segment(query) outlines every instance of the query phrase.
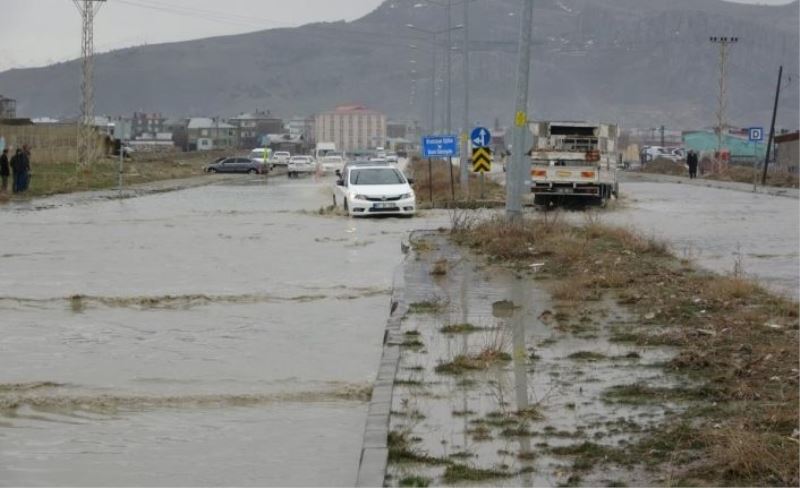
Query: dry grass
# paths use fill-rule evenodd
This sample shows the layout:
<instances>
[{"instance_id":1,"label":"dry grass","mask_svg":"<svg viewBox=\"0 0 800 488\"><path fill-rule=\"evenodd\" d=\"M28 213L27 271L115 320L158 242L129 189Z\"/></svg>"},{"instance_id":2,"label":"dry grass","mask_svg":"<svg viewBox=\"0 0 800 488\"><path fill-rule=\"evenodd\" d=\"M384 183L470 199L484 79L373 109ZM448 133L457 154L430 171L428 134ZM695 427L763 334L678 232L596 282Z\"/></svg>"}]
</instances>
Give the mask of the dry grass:
<instances>
[{"instance_id":1,"label":"dry grass","mask_svg":"<svg viewBox=\"0 0 800 488\"><path fill-rule=\"evenodd\" d=\"M79 191L103 189L115 187L118 182L119 160L110 158L104 158L96 162L88 172L80 172L73 161L63 159L57 162L49 162L41 160L39 151L35 149L32 155L31 184L27 196L40 196ZM202 175L204 165L213 161L219 155L215 153L175 153L162 155L155 159L150 154L145 162L136 157L123 161L123 183L127 185Z\"/></svg>"},{"instance_id":2,"label":"dry grass","mask_svg":"<svg viewBox=\"0 0 800 488\"><path fill-rule=\"evenodd\" d=\"M411 164L411 174L415 181L413 185L418 202L422 204L430 202L431 183L432 181L434 206L452 201L454 191L456 200L465 200L467 196L461 192L459 180L459 167L453 166L453 186L451 190L451 174L447 162L443 160L433 160L430 179L427 160L414 159ZM505 188L487 177L485 181L484 199L502 201L505 197ZM479 181L476 174L470 173L468 198L477 200L480 196Z\"/></svg>"},{"instance_id":3,"label":"dry grass","mask_svg":"<svg viewBox=\"0 0 800 488\"><path fill-rule=\"evenodd\" d=\"M642 325L655 324L666 331L656 337L641 328L619 330L616 335L636 341L645 338L647 344L669 344L679 348L678 356L666 366L707 383L699 392L709 392L705 404L714 405L711 412L691 418L678 413L660 428L652 431L634 454L645 461L656 456L642 446L667 437L670 422L689 426L681 432L686 439L668 448L675 452L700 450L700 455L676 455L685 480L701 484L798 485L798 444L795 432L798 427L798 303L772 294L759 285L738 276L719 276L699 271L670 254L665 244L625 229L606 226L591 220L582 226L568 225L550 217L510 224L500 219L481 222L453 232L452 239L492 259L523 272L534 262L545 262L537 277L551 279L553 295L558 300L580 302L609 293L643 319ZM703 403L702 395L691 397L690 401ZM756 455L746 455L750 443Z\"/></svg>"},{"instance_id":4,"label":"dry grass","mask_svg":"<svg viewBox=\"0 0 800 488\"><path fill-rule=\"evenodd\" d=\"M747 166L732 165L718 173L705 174L704 178L721 181L729 181L747 183L753 183L755 176L760 186L763 169L755 169ZM800 187L800 176L781 170L768 171L766 184L769 186L795 188Z\"/></svg>"},{"instance_id":5,"label":"dry grass","mask_svg":"<svg viewBox=\"0 0 800 488\"><path fill-rule=\"evenodd\" d=\"M678 176L688 176L688 170L683 162L675 162L671 160L660 158L658 158L653 161L645 163L641 170L643 172L647 173L664 174Z\"/></svg>"}]
</instances>

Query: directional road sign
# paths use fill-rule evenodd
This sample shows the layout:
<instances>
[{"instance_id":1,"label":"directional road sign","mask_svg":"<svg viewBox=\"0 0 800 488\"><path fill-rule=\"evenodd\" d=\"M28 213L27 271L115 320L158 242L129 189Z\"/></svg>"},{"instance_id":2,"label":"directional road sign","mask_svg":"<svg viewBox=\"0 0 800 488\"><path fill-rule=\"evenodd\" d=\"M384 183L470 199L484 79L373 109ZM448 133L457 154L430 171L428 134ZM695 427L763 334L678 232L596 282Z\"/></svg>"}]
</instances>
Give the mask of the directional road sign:
<instances>
[{"instance_id":1,"label":"directional road sign","mask_svg":"<svg viewBox=\"0 0 800 488\"><path fill-rule=\"evenodd\" d=\"M458 138L454 135L449 135L445 136L426 136L422 138L423 158L443 157L450 157L458 155Z\"/></svg>"},{"instance_id":2,"label":"directional road sign","mask_svg":"<svg viewBox=\"0 0 800 488\"><path fill-rule=\"evenodd\" d=\"M476 147L472 151L473 172L478 172L482 173L491 171L492 159L492 154L491 149L484 147Z\"/></svg>"},{"instance_id":3,"label":"directional road sign","mask_svg":"<svg viewBox=\"0 0 800 488\"><path fill-rule=\"evenodd\" d=\"M758 142L763 140L763 134L764 132L763 127L752 127L748 129L749 135L749 142Z\"/></svg>"},{"instance_id":4,"label":"directional road sign","mask_svg":"<svg viewBox=\"0 0 800 488\"><path fill-rule=\"evenodd\" d=\"M491 134L487 128L481 127L476 127L471 133L470 137L473 147L488 147L491 142Z\"/></svg>"}]
</instances>

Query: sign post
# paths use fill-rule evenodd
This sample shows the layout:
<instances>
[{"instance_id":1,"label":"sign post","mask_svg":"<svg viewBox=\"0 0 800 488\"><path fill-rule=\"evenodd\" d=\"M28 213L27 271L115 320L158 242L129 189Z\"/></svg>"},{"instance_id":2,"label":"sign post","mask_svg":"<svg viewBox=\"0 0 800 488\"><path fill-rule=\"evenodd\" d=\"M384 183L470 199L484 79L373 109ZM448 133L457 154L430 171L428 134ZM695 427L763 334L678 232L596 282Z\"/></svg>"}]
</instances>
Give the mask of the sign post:
<instances>
[{"instance_id":1,"label":"sign post","mask_svg":"<svg viewBox=\"0 0 800 488\"><path fill-rule=\"evenodd\" d=\"M472 153L473 171L480 173L480 198L484 199L485 179L485 172L491 171L491 149L489 149L491 142L491 134L489 130L484 127L475 127L470 134L470 139L473 149Z\"/></svg>"},{"instance_id":2,"label":"sign post","mask_svg":"<svg viewBox=\"0 0 800 488\"><path fill-rule=\"evenodd\" d=\"M452 157L458 155L458 138L454 135L445 135L443 136L423 136L422 141L423 157L428 159L429 167L429 196L432 205L433 203L432 159L433 157L446 158L447 162L450 167L451 197L454 200L454 185L452 163Z\"/></svg>"},{"instance_id":3,"label":"sign post","mask_svg":"<svg viewBox=\"0 0 800 488\"><path fill-rule=\"evenodd\" d=\"M753 166L753 171L754 175L753 180L753 192L757 192L757 181L758 177L757 162L757 144L763 140L763 127L750 127L748 130L749 141L753 144L753 151L754 155Z\"/></svg>"}]
</instances>

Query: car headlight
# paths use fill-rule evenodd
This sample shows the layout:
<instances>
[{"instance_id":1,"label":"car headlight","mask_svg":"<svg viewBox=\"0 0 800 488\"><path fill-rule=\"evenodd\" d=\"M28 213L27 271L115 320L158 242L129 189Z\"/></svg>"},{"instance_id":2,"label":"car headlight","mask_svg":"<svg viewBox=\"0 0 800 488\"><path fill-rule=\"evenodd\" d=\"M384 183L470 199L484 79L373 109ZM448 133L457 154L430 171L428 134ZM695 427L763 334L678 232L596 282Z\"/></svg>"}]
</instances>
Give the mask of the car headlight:
<instances>
[{"instance_id":1,"label":"car headlight","mask_svg":"<svg viewBox=\"0 0 800 488\"><path fill-rule=\"evenodd\" d=\"M356 194L354 197L355 199L362 200L367 200L367 197L364 195L360 194Z\"/></svg>"},{"instance_id":2,"label":"car headlight","mask_svg":"<svg viewBox=\"0 0 800 488\"><path fill-rule=\"evenodd\" d=\"M413 197L413 193L407 193L400 195L399 199L408 199Z\"/></svg>"}]
</instances>

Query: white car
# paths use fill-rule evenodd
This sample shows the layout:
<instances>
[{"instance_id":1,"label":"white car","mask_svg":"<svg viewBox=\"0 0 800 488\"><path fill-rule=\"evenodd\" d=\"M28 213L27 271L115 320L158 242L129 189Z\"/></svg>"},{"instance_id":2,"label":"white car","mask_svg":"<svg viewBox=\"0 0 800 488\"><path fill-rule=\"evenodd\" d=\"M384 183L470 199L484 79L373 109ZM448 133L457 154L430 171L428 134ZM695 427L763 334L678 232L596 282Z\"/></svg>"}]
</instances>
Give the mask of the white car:
<instances>
[{"instance_id":1,"label":"white car","mask_svg":"<svg viewBox=\"0 0 800 488\"><path fill-rule=\"evenodd\" d=\"M286 151L277 151L271 156L270 161L271 165L283 165L283 166L287 165L291 157L290 153Z\"/></svg>"},{"instance_id":2,"label":"white car","mask_svg":"<svg viewBox=\"0 0 800 488\"><path fill-rule=\"evenodd\" d=\"M311 174L316 172L317 166L315 162L311 156L295 155L289 159L287 167L288 177L291 178L295 178L302 174Z\"/></svg>"},{"instance_id":3,"label":"white car","mask_svg":"<svg viewBox=\"0 0 800 488\"><path fill-rule=\"evenodd\" d=\"M320 166L323 173L333 173L336 171L343 171L345 164L345 159L340 155L335 154L331 155L330 154L323 157L320 162Z\"/></svg>"},{"instance_id":4,"label":"white car","mask_svg":"<svg viewBox=\"0 0 800 488\"><path fill-rule=\"evenodd\" d=\"M336 187L341 198L343 207L350 216L381 215L414 215L416 211L416 204L414 192L410 185L413 181L406 178L403 173L393 166L379 165L348 165L340 176Z\"/></svg>"},{"instance_id":5,"label":"white car","mask_svg":"<svg viewBox=\"0 0 800 488\"><path fill-rule=\"evenodd\" d=\"M390 163L398 163L398 155L393 153L390 153L385 156L385 160Z\"/></svg>"}]
</instances>

